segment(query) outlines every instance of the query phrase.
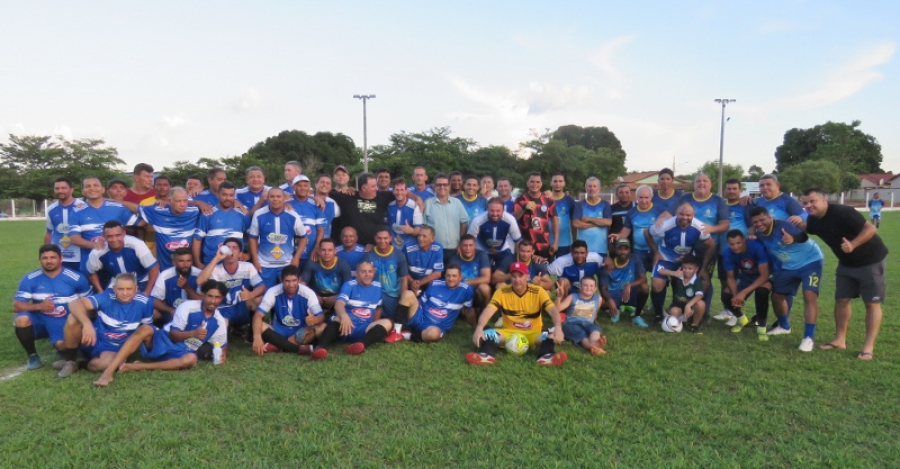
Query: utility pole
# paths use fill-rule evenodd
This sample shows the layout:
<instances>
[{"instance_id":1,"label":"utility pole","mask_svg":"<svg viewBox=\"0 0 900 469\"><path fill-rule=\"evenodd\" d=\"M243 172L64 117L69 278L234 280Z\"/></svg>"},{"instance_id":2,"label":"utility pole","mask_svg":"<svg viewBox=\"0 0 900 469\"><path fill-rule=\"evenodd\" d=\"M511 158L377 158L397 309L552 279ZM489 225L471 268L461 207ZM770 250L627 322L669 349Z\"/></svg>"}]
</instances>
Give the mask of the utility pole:
<instances>
[{"instance_id":1,"label":"utility pole","mask_svg":"<svg viewBox=\"0 0 900 469\"><path fill-rule=\"evenodd\" d=\"M363 104L363 127L364 133L363 137L364 153L363 157L364 169L365 172L368 172L367 140L367 122L366 105L368 99L373 99L377 96L373 95L354 95L352 98L361 99Z\"/></svg>"},{"instance_id":2,"label":"utility pole","mask_svg":"<svg viewBox=\"0 0 900 469\"><path fill-rule=\"evenodd\" d=\"M715 99L714 101L721 104L722 109L721 114L720 139L719 171L718 178L718 195L723 197L723 156L724 142L725 108L728 103L735 102L737 99Z\"/></svg>"}]
</instances>

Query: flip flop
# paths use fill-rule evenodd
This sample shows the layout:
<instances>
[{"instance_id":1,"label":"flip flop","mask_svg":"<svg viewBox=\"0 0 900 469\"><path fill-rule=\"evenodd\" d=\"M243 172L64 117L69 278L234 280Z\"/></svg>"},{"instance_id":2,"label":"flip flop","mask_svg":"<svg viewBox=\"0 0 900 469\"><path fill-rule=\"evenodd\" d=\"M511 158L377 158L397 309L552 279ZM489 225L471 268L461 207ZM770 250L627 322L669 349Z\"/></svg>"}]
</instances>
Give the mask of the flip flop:
<instances>
[{"instance_id":1,"label":"flip flop","mask_svg":"<svg viewBox=\"0 0 900 469\"><path fill-rule=\"evenodd\" d=\"M827 343L819 346L819 349L823 350L844 349L847 347L839 347L836 345L832 343Z\"/></svg>"},{"instance_id":2,"label":"flip flop","mask_svg":"<svg viewBox=\"0 0 900 469\"><path fill-rule=\"evenodd\" d=\"M858 360L869 361L873 360L873 353L861 352L857 355Z\"/></svg>"}]
</instances>

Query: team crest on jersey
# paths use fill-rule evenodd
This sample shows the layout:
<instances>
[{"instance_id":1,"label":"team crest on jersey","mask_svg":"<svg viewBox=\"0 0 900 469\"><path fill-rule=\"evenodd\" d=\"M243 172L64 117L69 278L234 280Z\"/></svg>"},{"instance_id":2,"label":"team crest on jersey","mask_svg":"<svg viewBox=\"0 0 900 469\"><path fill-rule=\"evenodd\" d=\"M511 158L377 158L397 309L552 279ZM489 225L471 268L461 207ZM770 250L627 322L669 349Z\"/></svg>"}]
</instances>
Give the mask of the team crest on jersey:
<instances>
[{"instance_id":1,"label":"team crest on jersey","mask_svg":"<svg viewBox=\"0 0 900 469\"><path fill-rule=\"evenodd\" d=\"M69 232L70 226L70 225L63 223L57 225L57 229L56 227L57 232L62 234L66 234Z\"/></svg>"},{"instance_id":2,"label":"team crest on jersey","mask_svg":"<svg viewBox=\"0 0 900 469\"><path fill-rule=\"evenodd\" d=\"M287 242L288 236L284 234L271 233L268 234L266 239L273 244L283 244Z\"/></svg>"},{"instance_id":3,"label":"team crest on jersey","mask_svg":"<svg viewBox=\"0 0 900 469\"><path fill-rule=\"evenodd\" d=\"M694 292L693 288L687 288L686 291L686 296L688 297L692 297L694 296Z\"/></svg>"},{"instance_id":4,"label":"team crest on jersey","mask_svg":"<svg viewBox=\"0 0 900 469\"><path fill-rule=\"evenodd\" d=\"M185 240L180 240L178 241L172 241L165 244L166 249L170 251L174 251L180 248L186 248L190 247L189 243Z\"/></svg>"},{"instance_id":5,"label":"team crest on jersey","mask_svg":"<svg viewBox=\"0 0 900 469\"><path fill-rule=\"evenodd\" d=\"M294 317L290 315L283 317L282 322L283 324L288 327L296 327L300 325L300 322Z\"/></svg>"},{"instance_id":6,"label":"team crest on jersey","mask_svg":"<svg viewBox=\"0 0 900 469\"><path fill-rule=\"evenodd\" d=\"M541 212L545 212L547 211L547 207L544 205L543 204L540 208Z\"/></svg>"},{"instance_id":7,"label":"team crest on jersey","mask_svg":"<svg viewBox=\"0 0 900 469\"><path fill-rule=\"evenodd\" d=\"M173 307L177 308L179 305L185 301L183 298L179 298L175 300L173 304Z\"/></svg>"},{"instance_id":8,"label":"team crest on jersey","mask_svg":"<svg viewBox=\"0 0 900 469\"><path fill-rule=\"evenodd\" d=\"M270 251L272 257L276 259L280 259L284 254L284 252L279 246L275 246L275 248Z\"/></svg>"},{"instance_id":9,"label":"team crest on jersey","mask_svg":"<svg viewBox=\"0 0 900 469\"><path fill-rule=\"evenodd\" d=\"M54 308L54 310L48 313L43 313L46 315L50 317L56 317L56 318L65 316L66 314L66 310L64 306L58 305Z\"/></svg>"},{"instance_id":10,"label":"team crest on jersey","mask_svg":"<svg viewBox=\"0 0 900 469\"><path fill-rule=\"evenodd\" d=\"M707 208L705 212L705 216L708 218L710 218L712 217L712 213L711 209Z\"/></svg>"},{"instance_id":11,"label":"team crest on jersey","mask_svg":"<svg viewBox=\"0 0 900 469\"><path fill-rule=\"evenodd\" d=\"M353 308L351 311L352 314L362 319L367 319L371 318L372 314L370 310L366 308Z\"/></svg>"},{"instance_id":12,"label":"team crest on jersey","mask_svg":"<svg viewBox=\"0 0 900 469\"><path fill-rule=\"evenodd\" d=\"M428 310L431 315L437 318L442 319L446 318L448 316L448 312L446 310L439 308L429 308Z\"/></svg>"},{"instance_id":13,"label":"team crest on jersey","mask_svg":"<svg viewBox=\"0 0 900 469\"><path fill-rule=\"evenodd\" d=\"M747 259L745 261L744 259L741 263L742 268L747 269L752 269L753 267L754 266L752 261Z\"/></svg>"},{"instance_id":14,"label":"team crest on jersey","mask_svg":"<svg viewBox=\"0 0 900 469\"><path fill-rule=\"evenodd\" d=\"M526 330L530 330L534 327L530 321L525 321L527 322L514 322L513 324L515 328L520 329Z\"/></svg>"},{"instance_id":15,"label":"team crest on jersey","mask_svg":"<svg viewBox=\"0 0 900 469\"><path fill-rule=\"evenodd\" d=\"M686 246L677 246L673 248L675 249L674 250L677 254L684 255L691 253L692 249L692 247Z\"/></svg>"}]
</instances>

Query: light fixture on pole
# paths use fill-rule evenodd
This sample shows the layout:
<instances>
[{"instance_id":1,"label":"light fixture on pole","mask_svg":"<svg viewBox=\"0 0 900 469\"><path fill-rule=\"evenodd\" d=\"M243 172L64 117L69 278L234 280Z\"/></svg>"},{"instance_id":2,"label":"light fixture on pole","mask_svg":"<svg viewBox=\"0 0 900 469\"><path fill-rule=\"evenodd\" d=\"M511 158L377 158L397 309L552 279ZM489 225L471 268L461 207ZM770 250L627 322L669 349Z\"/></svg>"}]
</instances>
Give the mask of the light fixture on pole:
<instances>
[{"instance_id":1,"label":"light fixture on pole","mask_svg":"<svg viewBox=\"0 0 900 469\"><path fill-rule=\"evenodd\" d=\"M737 99L715 99L714 101L721 104L722 108L721 116L720 137L719 173L718 176L718 193L721 198L723 192L723 159L724 135L725 115L724 117L725 108L728 103L735 102Z\"/></svg>"},{"instance_id":2,"label":"light fixture on pole","mask_svg":"<svg viewBox=\"0 0 900 469\"><path fill-rule=\"evenodd\" d=\"M367 140L367 127L366 104L368 99L373 99L377 96L373 95L354 95L352 98L361 99L363 103L363 128L364 132L363 139L364 150L363 155L364 171L368 172Z\"/></svg>"}]
</instances>

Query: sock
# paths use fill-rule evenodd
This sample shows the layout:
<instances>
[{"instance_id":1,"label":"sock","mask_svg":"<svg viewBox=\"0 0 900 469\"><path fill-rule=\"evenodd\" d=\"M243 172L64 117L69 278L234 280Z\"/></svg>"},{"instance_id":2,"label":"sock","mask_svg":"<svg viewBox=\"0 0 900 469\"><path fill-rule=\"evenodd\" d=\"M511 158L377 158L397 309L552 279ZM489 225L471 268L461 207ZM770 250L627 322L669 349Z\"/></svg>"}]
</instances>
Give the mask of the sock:
<instances>
[{"instance_id":1,"label":"sock","mask_svg":"<svg viewBox=\"0 0 900 469\"><path fill-rule=\"evenodd\" d=\"M15 327L15 334L28 355L32 355L37 353L36 349L34 331L33 326L27 326L25 327Z\"/></svg>"},{"instance_id":2,"label":"sock","mask_svg":"<svg viewBox=\"0 0 900 469\"><path fill-rule=\"evenodd\" d=\"M323 348L328 346L332 344L338 338L340 331L340 323L336 321L331 321L326 327L321 335L318 340L318 347Z\"/></svg>"},{"instance_id":3,"label":"sock","mask_svg":"<svg viewBox=\"0 0 900 469\"><path fill-rule=\"evenodd\" d=\"M723 290L721 293L721 300L725 310L733 312L736 310L732 306L733 295L731 292Z\"/></svg>"},{"instance_id":4,"label":"sock","mask_svg":"<svg viewBox=\"0 0 900 469\"><path fill-rule=\"evenodd\" d=\"M383 341L387 335L388 332L385 327L379 324L372 327L367 331L362 340L362 343L367 347Z\"/></svg>"},{"instance_id":5,"label":"sock","mask_svg":"<svg viewBox=\"0 0 900 469\"><path fill-rule=\"evenodd\" d=\"M650 295L646 293L637 293L637 297L636 310L635 315L637 316L641 315L646 305Z\"/></svg>"},{"instance_id":6,"label":"sock","mask_svg":"<svg viewBox=\"0 0 900 469\"><path fill-rule=\"evenodd\" d=\"M806 323L805 326L804 334L804 338L813 338L815 332L816 324L812 324Z\"/></svg>"},{"instance_id":7,"label":"sock","mask_svg":"<svg viewBox=\"0 0 900 469\"><path fill-rule=\"evenodd\" d=\"M741 308L737 308L733 307L729 310L732 312L734 316L738 318L743 317L743 314Z\"/></svg>"},{"instance_id":8,"label":"sock","mask_svg":"<svg viewBox=\"0 0 900 469\"><path fill-rule=\"evenodd\" d=\"M419 343L423 342L422 336L422 332L418 330L413 330L409 333L410 335L409 340L415 343Z\"/></svg>"},{"instance_id":9,"label":"sock","mask_svg":"<svg viewBox=\"0 0 900 469\"><path fill-rule=\"evenodd\" d=\"M553 354L555 350L555 345L553 341L548 339L546 339L541 342L538 352L538 356L541 357L547 354Z\"/></svg>"},{"instance_id":10,"label":"sock","mask_svg":"<svg viewBox=\"0 0 900 469\"><path fill-rule=\"evenodd\" d=\"M66 348L60 351L60 359L67 361L76 361L78 349L77 348L71 349Z\"/></svg>"},{"instance_id":11,"label":"sock","mask_svg":"<svg viewBox=\"0 0 900 469\"><path fill-rule=\"evenodd\" d=\"M394 331L400 332L403 325L407 319L409 315L409 306L400 304L398 304L394 321Z\"/></svg>"},{"instance_id":12,"label":"sock","mask_svg":"<svg viewBox=\"0 0 900 469\"><path fill-rule=\"evenodd\" d=\"M199 360L212 360L212 356L214 347L214 345L209 342L206 342L198 348L195 352Z\"/></svg>"},{"instance_id":13,"label":"sock","mask_svg":"<svg viewBox=\"0 0 900 469\"><path fill-rule=\"evenodd\" d=\"M499 345L498 343L492 340L482 340L481 344L479 348L479 353L481 353L492 357L496 355Z\"/></svg>"},{"instance_id":14,"label":"sock","mask_svg":"<svg viewBox=\"0 0 900 469\"><path fill-rule=\"evenodd\" d=\"M298 353L298 345L291 342L286 338L272 329L268 329L262 333L262 339L266 342L274 345L286 353Z\"/></svg>"},{"instance_id":15,"label":"sock","mask_svg":"<svg viewBox=\"0 0 900 469\"><path fill-rule=\"evenodd\" d=\"M666 294L665 288L661 291L657 292L655 291L650 294L650 298L655 316L663 316L663 304L665 300Z\"/></svg>"},{"instance_id":16,"label":"sock","mask_svg":"<svg viewBox=\"0 0 900 469\"><path fill-rule=\"evenodd\" d=\"M778 325L784 329L790 330L790 325L788 320L790 316L786 315L778 318Z\"/></svg>"},{"instance_id":17,"label":"sock","mask_svg":"<svg viewBox=\"0 0 900 469\"><path fill-rule=\"evenodd\" d=\"M766 326L769 305L770 289L762 287L758 287L754 293L754 297L756 305L756 313L759 325Z\"/></svg>"}]
</instances>

